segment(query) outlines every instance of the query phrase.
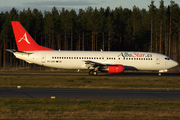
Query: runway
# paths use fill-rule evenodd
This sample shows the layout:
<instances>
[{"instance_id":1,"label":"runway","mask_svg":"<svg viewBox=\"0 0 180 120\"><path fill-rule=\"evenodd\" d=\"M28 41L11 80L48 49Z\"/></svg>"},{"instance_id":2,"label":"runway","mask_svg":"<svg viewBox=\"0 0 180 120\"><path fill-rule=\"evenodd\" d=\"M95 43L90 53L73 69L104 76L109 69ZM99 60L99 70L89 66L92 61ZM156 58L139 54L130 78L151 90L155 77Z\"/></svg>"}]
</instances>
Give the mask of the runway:
<instances>
[{"instance_id":1,"label":"runway","mask_svg":"<svg viewBox=\"0 0 180 120\"><path fill-rule=\"evenodd\" d=\"M19 89L15 88L0 88L0 98L51 98L52 96L58 99L135 99L154 100L180 100L180 91L172 90L174 91L168 90L116 90L98 89L48 89L30 88L23 88Z\"/></svg>"},{"instance_id":2,"label":"runway","mask_svg":"<svg viewBox=\"0 0 180 120\"><path fill-rule=\"evenodd\" d=\"M158 73L147 73L131 72L124 72L126 73L122 73L108 74L100 73L96 76L106 76L111 77L112 75L112 77L116 76L119 77L117 76L122 77L120 76L125 77L180 77L180 73L161 73L161 76L158 75ZM91 76L88 73L87 71L87 74L81 73L76 72L78 73L61 73L57 74L59 73L54 74L50 73L34 73L30 74L32 73L28 74L0 74L0 76Z\"/></svg>"}]
</instances>

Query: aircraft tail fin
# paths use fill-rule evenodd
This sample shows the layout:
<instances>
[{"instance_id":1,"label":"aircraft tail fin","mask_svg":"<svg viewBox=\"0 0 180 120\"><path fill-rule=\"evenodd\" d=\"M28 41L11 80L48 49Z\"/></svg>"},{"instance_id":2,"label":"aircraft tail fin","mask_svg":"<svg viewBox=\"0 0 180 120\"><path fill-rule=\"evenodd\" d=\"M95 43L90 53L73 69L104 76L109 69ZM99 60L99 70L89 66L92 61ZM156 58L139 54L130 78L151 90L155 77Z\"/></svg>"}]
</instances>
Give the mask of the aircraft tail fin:
<instances>
[{"instance_id":1,"label":"aircraft tail fin","mask_svg":"<svg viewBox=\"0 0 180 120\"><path fill-rule=\"evenodd\" d=\"M39 45L34 41L34 40L24 28L18 21L11 21L11 25L12 23L13 30L15 37L18 50L19 51L49 51L54 49L47 48Z\"/></svg>"}]
</instances>

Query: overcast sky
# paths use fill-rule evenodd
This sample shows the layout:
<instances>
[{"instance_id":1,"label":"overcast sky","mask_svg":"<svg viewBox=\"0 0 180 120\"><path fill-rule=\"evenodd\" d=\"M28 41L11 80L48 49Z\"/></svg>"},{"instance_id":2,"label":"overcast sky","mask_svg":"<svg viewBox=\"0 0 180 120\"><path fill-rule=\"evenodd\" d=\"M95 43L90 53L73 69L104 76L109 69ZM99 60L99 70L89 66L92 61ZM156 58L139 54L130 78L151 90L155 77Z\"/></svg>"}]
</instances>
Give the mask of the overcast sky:
<instances>
[{"instance_id":1,"label":"overcast sky","mask_svg":"<svg viewBox=\"0 0 180 120\"><path fill-rule=\"evenodd\" d=\"M14 7L19 11L24 10L22 9L27 9L28 7L32 10L35 8L44 12L44 10L49 11L51 11L54 6L59 10L61 10L64 6L64 8L69 10L74 9L78 12L79 9L81 8L85 10L88 6L90 6L94 8L96 7L99 9L100 7L107 8L108 6L112 9L114 9L117 7L122 6L122 8L127 8L132 9L132 8L134 5L141 9L144 8L147 10L148 10L148 5L150 5L151 1L152 0L0 0L0 11L9 11ZM164 5L166 6L170 5L170 0L164 0ZM161 0L153 0L156 2L154 3L157 8L159 8L159 1ZM175 1L179 6L180 4L180 0L172 0Z\"/></svg>"}]
</instances>

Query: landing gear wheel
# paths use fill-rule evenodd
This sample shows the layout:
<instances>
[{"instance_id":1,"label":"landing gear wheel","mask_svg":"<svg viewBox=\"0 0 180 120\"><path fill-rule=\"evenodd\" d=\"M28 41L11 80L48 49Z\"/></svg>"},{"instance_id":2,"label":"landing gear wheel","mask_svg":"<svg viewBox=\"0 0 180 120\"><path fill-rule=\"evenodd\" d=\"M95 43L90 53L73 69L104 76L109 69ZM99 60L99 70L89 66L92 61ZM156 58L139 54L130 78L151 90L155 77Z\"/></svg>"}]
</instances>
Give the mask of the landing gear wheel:
<instances>
[{"instance_id":1,"label":"landing gear wheel","mask_svg":"<svg viewBox=\"0 0 180 120\"><path fill-rule=\"evenodd\" d=\"M98 75L98 72L96 71L90 70L89 73L89 75L94 75L94 76Z\"/></svg>"},{"instance_id":2,"label":"landing gear wheel","mask_svg":"<svg viewBox=\"0 0 180 120\"><path fill-rule=\"evenodd\" d=\"M97 71L93 71L93 75L96 76L97 76L98 72Z\"/></svg>"},{"instance_id":3,"label":"landing gear wheel","mask_svg":"<svg viewBox=\"0 0 180 120\"><path fill-rule=\"evenodd\" d=\"M89 73L89 75L93 75L93 70L90 70Z\"/></svg>"}]
</instances>

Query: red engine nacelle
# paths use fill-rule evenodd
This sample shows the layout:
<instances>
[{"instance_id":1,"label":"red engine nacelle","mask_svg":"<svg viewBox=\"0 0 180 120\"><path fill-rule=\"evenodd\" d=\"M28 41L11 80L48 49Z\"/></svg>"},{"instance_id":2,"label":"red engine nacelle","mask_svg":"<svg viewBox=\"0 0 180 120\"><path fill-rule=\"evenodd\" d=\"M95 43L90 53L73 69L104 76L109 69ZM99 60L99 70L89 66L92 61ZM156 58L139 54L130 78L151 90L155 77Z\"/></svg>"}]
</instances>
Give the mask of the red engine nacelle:
<instances>
[{"instance_id":1,"label":"red engine nacelle","mask_svg":"<svg viewBox=\"0 0 180 120\"><path fill-rule=\"evenodd\" d=\"M114 65L112 66L108 66L107 68L103 69L101 69L102 72L115 73L122 73L124 69L123 66L124 65Z\"/></svg>"}]
</instances>

